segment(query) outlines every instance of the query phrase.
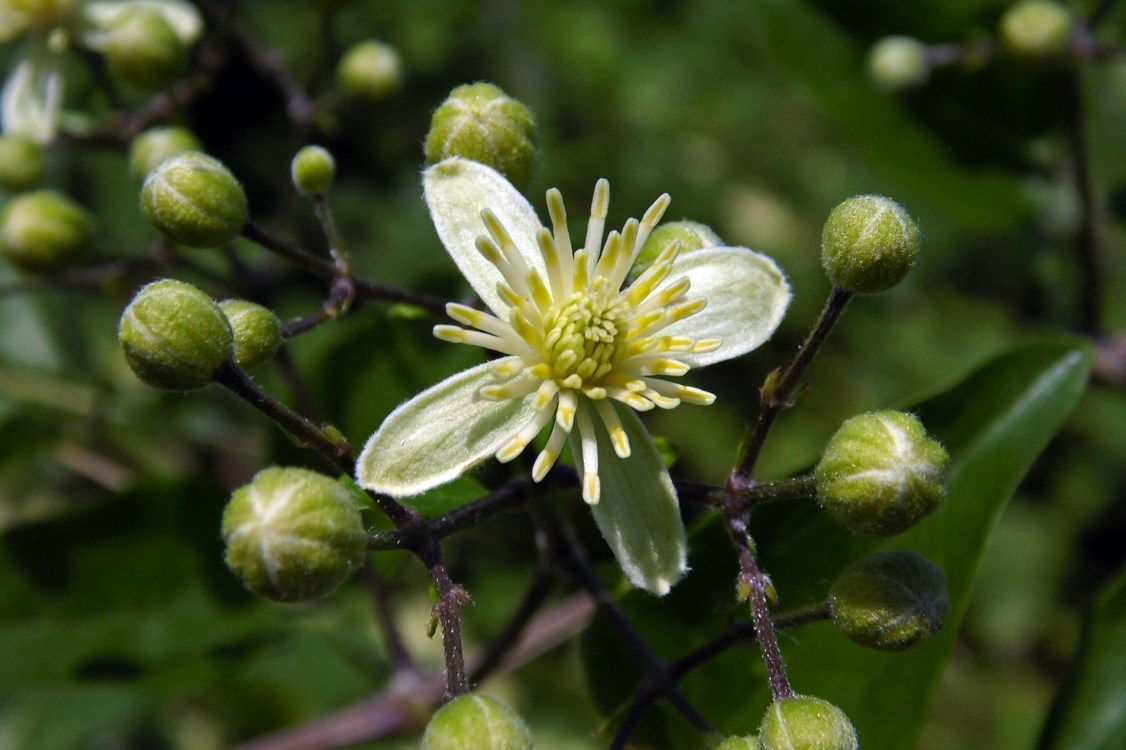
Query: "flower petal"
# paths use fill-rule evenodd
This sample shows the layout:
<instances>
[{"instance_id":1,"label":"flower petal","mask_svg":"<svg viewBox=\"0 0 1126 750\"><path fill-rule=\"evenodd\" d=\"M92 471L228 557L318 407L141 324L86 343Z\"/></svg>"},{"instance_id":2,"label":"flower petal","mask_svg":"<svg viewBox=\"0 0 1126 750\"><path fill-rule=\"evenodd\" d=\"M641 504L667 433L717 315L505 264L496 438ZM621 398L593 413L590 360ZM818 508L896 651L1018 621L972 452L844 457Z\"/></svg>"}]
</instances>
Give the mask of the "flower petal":
<instances>
[{"instance_id":1,"label":"flower petal","mask_svg":"<svg viewBox=\"0 0 1126 750\"><path fill-rule=\"evenodd\" d=\"M618 458L607 431L596 429L601 490L599 502L591 507L596 522L627 577L633 585L659 595L665 595L686 571L687 541L674 486L650 436L632 409L615 402L613 406L619 417L631 447L629 458ZM583 474L582 451L573 432L572 450L580 478Z\"/></svg>"},{"instance_id":2,"label":"flower petal","mask_svg":"<svg viewBox=\"0 0 1126 750\"><path fill-rule=\"evenodd\" d=\"M4 85L3 91L0 95L0 118L4 133L16 133L24 135L41 144L49 143L55 137L61 105L63 83L61 69L60 55L49 49L46 39L34 38L28 42Z\"/></svg>"},{"instance_id":3,"label":"flower petal","mask_svg":"<svg viewBox=\"0 0 1126 750\"><path fill-rule=\"evenodd\" d=\"M535 414L531 398L494 401L480 397L479 388L495 381L495 361L482 364L454 375L426 390L394 410L367 442L357 462L357 481L362 487L395 496L416 495L452 480L480 461L494 453Z\"/></svg>"},{"instance_id":4,"label":"flower petal","mask_svg":"<svg viewBox=\"0 0 1126 750\"><path fill-rule=\"evenodd\" d=\"M424 196L439 237L457 266L476 292L492 311L506 320L509 305L502 301L496 290L496 284L503 279L497 269L480 254L475 245L477 238L486 234L486 228L480 214L486 208L493 212L510 235L528 266L536 270L545 278L545 266L539 251L536 235L542 225L528 201L498 172L477 162L455 157L440 162L423 172Z\"/></svg>"},{"instance_id":5,"label":"flower petal","mask_svg":"<svg viewBox=\"0 0 1126 750\"><path fill-rule=\"evenodd\" d=\"M680 254L664 287L687 275L691 282L689 297L704 297L708 304L703 310L666 328L662 335L693 337L698 340L719 339L722 345L712 352L676 356L695 368L737 357L758 347L772 335L782 319L791 299L790 289L784 275L771 258L743 247L713 247Z\"/></svg>"}]
</instances>

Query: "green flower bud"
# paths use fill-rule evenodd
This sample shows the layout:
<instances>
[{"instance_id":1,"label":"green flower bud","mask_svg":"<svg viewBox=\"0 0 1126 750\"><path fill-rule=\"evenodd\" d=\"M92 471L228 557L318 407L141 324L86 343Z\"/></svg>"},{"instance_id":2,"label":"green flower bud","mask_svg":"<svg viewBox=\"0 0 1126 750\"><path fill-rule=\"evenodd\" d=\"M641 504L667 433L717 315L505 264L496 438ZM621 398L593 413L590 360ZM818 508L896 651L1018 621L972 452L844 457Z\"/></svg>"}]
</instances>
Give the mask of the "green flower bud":
<instances>
[{"instance_id":1,"label":"green flower bud","mask_svg":"<svg viewBox=\"0 0 1126 750\"><path fill-rule=\"evenodd\" d=\"M768 709L760 726L758 740L758 750L857 750L859 745L855 729L843 711L831 703L819 698L807 696L797 696L774 702Z\"/></svg>"},{"instance_id":2,"label":"green flower bud","mask_svg":"<svg viewBox=\"0 0 1126 750\"><path fill-rule=\"evenodd\" d=\"M170 126L153 128L143 132L131 142L129 150L129 170L136 180L142 180L162 162L171 157L189 151L201 150L201 144L191 131L182 127Z\"/></svg>"},{"instance_id":3,"label":"green flower bud","mask_svg":"<svg viewBox=\"0 0 1126 750\"><path fill-rule=\"evenodd\" d=\"M188 49L175 30L165 19L161 13L151 8L140 6L123 9L107 30L103 51L115 73L123 80L132 85L149 90L160 89L172 83L184 71L188 58Z\"/></svg>"},{"instance_id":4,"label":"green flower bud","mask_svg":"<svg viewBox=\"0 0 1126 750\"><path fill-rule=\"evenodd\" d=\"M883 196L864 195L848 199L833 209L824 226L822 236L822 264L831 281L838 286L859 293L873 293L885 290L900 282L914 264L918 253L919 233L915 223L900 205Z\"/></svg>"},{"instance_id":5,"label":"green flower bud","mask_svg":"<svg viewBox=\"0 0 1126 750\"><path fill-rule=\"evenodd\" d=\"M722 246L723 242L717 234L708 226L697 222L682 220L659 225L649 236L639 252L629 273L629 284L649 267L659 254L666 249L671 242L676 241L680 242L680 252L684 254L701 248Z\"/></svg>"},{"instance_id":6,"label":"green flower bud","mask_svg":"<svg viewBox=\"0 0 1126 750\"><path fill-rule=\"evenodd\" d=\"M532 111L522 103L509 97L498 87L489 83L476 83L456 87L434 113L425 146L427 164L434 164L450 157L461 157L487 165L502 174L519 190L525 190L530 184L536 160L537 129Z\"/></svg>"},{"instance_id":7,"label":"green flower bud","mask_svg":"<svg viewBox=\"0 0 1126 750\"><path fill-rule=\"evenodd\" d=\"M366 553L367 535L357 507L349 491L338 481L312 471L298 468L271 467L258 472L250 483L234 491L223 515L221 533L226 546L225 561L232 572L254 593L278 602L294 603L312 600L327 595L360 566Z\"/></svg>"},{"instance_id":8,"label":"green flower bud","mask_svg":"<svg viewBox=\"0 0 1126 750\"><path fill-rule=\"evenodd\" d=\"M242 368L250 369L271 359L281 344L281 331L279 319L272 311L262 306L246 300L233 299L221 302L219 306L229 321L233 334L233 349L235 362Z\"/></svg>"},{"instance_id":9,"label":"green flower bud","mask_svg":"<svg viewBox=\"0 0 1126 750\"><path fill-rule=\"evenodd\" d=\"M903 650L930 638L942 627L949 605L943 571L923 556L911 551L888 551L876 554L847 566L829 588L829 597L834 623L851 640L865 647L890 651Z\"/></svg>"},{"instance_id":10,"label":"green flower bud","mask_svg":"<svg viewBox=\"0 0 1126 750\"><path fill-rule=\"evenodd\" d=\"M403 75L401 58L395 49L389 45L375 40L366 40L355 45L347 50L339 61L336 71L337 82L343 91L351 96L372 101L382 100L398 91L401 86Z\"/></svg>"},{"instance_id":11,"label":"green flower bud","mask_svg":"<svg viewBox=\"0 0 1126 750\"><path fill-rule=\"evenodd\" d=\"M459 696L440 708L431 719L421 740L420 750L531 750L533 746L533 737L526 723L513 709L496 699L484 694L468 694Z\"/></svg>"},{"instance_id":12,"label":"green flower bud","mask_svg":"<svg viewBox=\"0 0 1126 750\"><path fill-rule=\"evenodd\" d=\"M1015 53L1032 57L1046 57L1064 52L1069 45L1073 21L1072 13L1067 7L1051 0L1025 0L1011 7L1005 12L1000 21L1000 35L1005 46Z\"/></svg>"},{"instance_id":13,"label":"green flower bud","mask_svg":"<svg viewBox=\"0 0 1126 750\"><path fill-rule=\"evenodd\" d=\"M716 745L712 750L757 750L758 746L758 739L756 735L750 735L748 736L740 736L726 737Z\"/></svg>"},{"instance_id":14,"label":"green flower bud","mask_svg":"<svg viewBox=\"0 0 1126 750\"><path fill-rule=\"evenodd\" d=\"M927 435L921 422L914 415L895 411L878 411L852 417L844 422L828 443L814 472L819 503L844 526L855 533L889 536L903 532L937 508L945 497L945 477L948 455L941 445Z\"/></svg>"},{"instance_id":15,"label":"green flower bud","mask_svg":"<svg viewBox=\"0 0 1126 750\"><path fill-rule=\"evenodd\" d=\"M867 68L869 76L878 88L887 91L897 91L923 84L929 77L930 72L926 45L912 37L896 35L882 38L873 45L867 57Z\"/></svg>"},{"instance_id":16,"label":"green flower bud","mask_svg":"<svg viewBox=\"0 0 1126 750\"><path fill-rule=\"evenodd\" d=\"M313 145L308 145L299 150L293 159L291 165L291 175L294 186L301 194L310 197L325 194L332 184L335 172L335 160L329 151L319 146Z\"/></svg>"},{"instance_id":17,"label":"green flower bud","mask_svg":"<svg viewBox=\"0 0 1126 750\"><path fill-rule=\"evenodd\" d=\"M220 161L201 152L191 151L165 160L145 178L141 193L141 206L148 220L173 242L193 247L215 247L233 240L247 221L248 209L246 196L241 185Z\"/></svg>"},{"instance_id":18,"label":"green flower bud","mask_svg":"<svg viewBox=\"0 0 1126 750\"><path fill-rule=\"evenodd\" d=\"M92 218L85 209L62 194L49 190L42 190L20 195L12 199L0 214L0 251L12 264L25 271L33 273L47 273L63 269L79 258L89 243L93 228Z\"/></svg>"},{"instance_id":19,"label":"green flower bud","mask_svg":"<svg viewBox=\"0 0 1126 750\"><path fill-rule=\"evenodd\" d=\"M41 179L44 167L44 154L40 145L25 135L15 134L0 135L0 185L12 191L23 191L33 186Z\"/></svg>"},{"instance_id":20,"label":"green flower bud","mask_svg":"<svg viewBox=\"0 0 1126 750\"><path fill-rule=\"evenodd\" d=\"M139 379L157 388L175 391L197 390L208 384L217 370L232 354L232 332L228 320L214 300L195 286L172 279L164 279L149 284L141 289L125 309L120 320L118 337L128 364Z\"/></svg>"}]
</instances>

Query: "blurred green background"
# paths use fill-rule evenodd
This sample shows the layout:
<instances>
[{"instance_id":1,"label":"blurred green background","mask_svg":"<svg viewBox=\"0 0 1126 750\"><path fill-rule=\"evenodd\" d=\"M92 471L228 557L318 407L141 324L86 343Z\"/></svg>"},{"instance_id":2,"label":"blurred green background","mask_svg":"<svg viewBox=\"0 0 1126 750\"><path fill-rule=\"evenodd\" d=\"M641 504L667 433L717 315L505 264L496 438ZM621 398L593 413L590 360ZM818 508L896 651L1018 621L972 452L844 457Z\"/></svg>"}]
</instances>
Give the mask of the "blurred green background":
<instances>
[{"instance_id":1,"label":"blurred green background","mask_svg":"<svg viewBox=\"0 0 1126 750\"><path fill-rule=\"evenodd\" d=\"M906 282L884 295L856 300L812 371L799 407L781 418L759 465L762 478L783 477L808 467L841 420L866 409L907 406L958 381L978 365L1036 334L1076 331L1081 288L1071 243L1077 220L1059 69L1012 59L940 69L926 87L895 97L880 92L865 78L864 53L882 35L905 32L929 43L975 40L991 33L1007 2L975 0L615 0L361 1L241 0L213 85L178 118L244 181L256 220L312 249L324 246L314 216L289 185L289 159L307 141L332 149L340 168L332 199L360 276L452 297L467 291L429 226L418 178L430 113L456 84L488 79L531 106L539 120L542 156L530 197L539 210L545 188L560 187L578 227L597 177L612 183L611 224L639 214L663 191L674 198L667 217L703 221L728 242L772 255L790 277L795 301L775 340L748 357L692 375L720 397L715 407L654 415L647 424L679 448L678 476L719 483L729 469L766 373L789 358L830 291L819 262L820 226L834 204L867 191L892 196L914 215L924 236L921 260ZM216 388L185 396L160 393L135 381L117 350L116 319L140 278L95 287L3 295L0 304L0 748L217 748L324 715L382 689L391 672L363 587L354 581L320 604L291 609L253 600L222 565L218 519L228 493L270 463L309 465L310 459L243 403ZM1026 479L996 529L920 747L1030 749L1075 650L1083 611L1123 562L1126 525L1126 402L1120 388L1096 384ZM390 315L372 303L291 342L286 360L256 371L256 379L279 397L337 425L357 445L396 404L480 356L431 339L429 318ZM1126 180L1126 57L1090 64L1083 73L1084 113L1096 194L1107 211L1101 223L1106 331L1126 328L1123 207ZM535 556L529 523L513 514L461 535L445 545L452 571L475 599L465 613L468 643L479 643L502 626L519 597ZM48 180L96 213L98 257L144 257L158 239L137 211L137 192L120 149L62 143L50 152ZM591 734L601 725L572 642L518 671L485 684L525 713L542 748L602 747ZM304 131L288 120L284 95L261 62L268 51L315 94L332 94L331 66L346 47L370 37L395 45L406 66L403 91L377 104L343 103ZM198 283L215 296L257 296L285 317L307 313L323 301L322 286L240 242L236 258L265 269L261 286L236 288L223 280L229 259L214 251L187 251L165 273ZM424 637L430 602L421 565L398 552L377 557L396 598L396 613L416 655L440 667L441 645ZM68 102L96 115L109 105L76 60ZM1097 35L1122 43L1126 11L1119 3ZM301 389L286 375L287 360L304 378ZM413 736L372 747L414 747ZM505 476L493 468L480 477L488 485ZM19 279L5 266L0 285Z\"/></svg>"}]
</instances>

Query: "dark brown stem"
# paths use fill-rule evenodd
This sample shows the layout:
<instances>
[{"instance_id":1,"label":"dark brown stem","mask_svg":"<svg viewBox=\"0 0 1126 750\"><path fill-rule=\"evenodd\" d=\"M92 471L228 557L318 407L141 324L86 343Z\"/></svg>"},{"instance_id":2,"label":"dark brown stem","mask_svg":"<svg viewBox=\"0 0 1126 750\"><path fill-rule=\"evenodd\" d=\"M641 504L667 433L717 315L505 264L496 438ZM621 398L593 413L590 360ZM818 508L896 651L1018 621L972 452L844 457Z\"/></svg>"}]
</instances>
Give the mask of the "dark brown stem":
<instances>
[{"instance_id":1,"label":"dark brown stem","mask_svg":"<svg viewBox=\"0 0 1126 750\"><path fill-rule=\"evenodd\" d=\"M787 676L773 621L769 609L768 595L769 579L758 567L747 533L747 515L741 512L735 512L725 517L738 553L740 571L739 580L740 590L748 597L757 638L764 660L773 699L777 701L795 696Z\"/></svg>"},{"instance_id":2,"label":"dark brown stem","mask_svg":"<svg viewBox=\"0 0 1126 750\"><path fill-rule=\"evenodd\" d=\"M772 374L762 388L760 415L738 469L732 473L727 482L728 490L734 495L741 495L753 487L753 470L768 433L778 415L792 405L795 389L806 370L836 324L853 295L851 291L834 286L817 321L792 361L780 375Z\"/></svg>"},{"instance_id":3,"label":"dark brown stem","mask_svg":"<svg viewBox=\"0 0 1126 750\"><path fill-rule=\"evenodd\" d=\"M460 625L460 610L462 605L470 601L465 589L451 580L442 559L441 548L437 541L433 541L427 548L422 557L437 591L438 600L435 606L435 614L441 630L445 662L446 684L444 699L449 700L469 692L469 685L462 645Z\"/></svg>"},{"instance_id":4,"label":"dark brown stem","mask_svg":"<svg viewBox=\"0 0 1126 750\"><path fill-rule=\"evenodd\" d=\"M294 437L300 445L315 450L342 473L351 476L355 473L351 444L330 433L310 420L276 400L255 383L236 365L228 359L215 374L214 380L234 393L267 416Z\"/></svg>"}]
</instances>

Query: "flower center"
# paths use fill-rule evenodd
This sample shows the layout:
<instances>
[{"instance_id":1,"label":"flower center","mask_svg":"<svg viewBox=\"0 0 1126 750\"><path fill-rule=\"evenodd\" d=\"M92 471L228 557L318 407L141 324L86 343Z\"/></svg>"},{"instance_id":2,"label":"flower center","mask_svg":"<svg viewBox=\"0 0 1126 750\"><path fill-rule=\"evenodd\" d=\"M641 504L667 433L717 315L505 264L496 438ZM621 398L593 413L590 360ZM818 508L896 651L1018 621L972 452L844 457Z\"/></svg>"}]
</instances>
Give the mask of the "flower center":
<instances>
[{"instance_id":1,"label":"flower center","mask_svg":"<svg viewBox=\"0 0 1126 750\"><path fill-rule=\"evenodd\" d=\"M616 295L607 293L602 278L595 280L595 289L586 289L573 293L544 324L546 332L542 356L551 369L551 376L559 382L576 375L587 385L594 385L621 360L625 352L629 327L625 306Z\"/></svg>"}]
</instances>

